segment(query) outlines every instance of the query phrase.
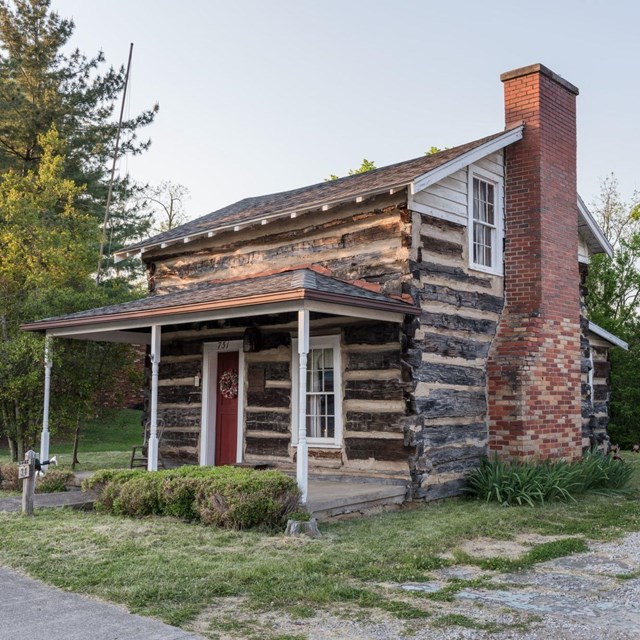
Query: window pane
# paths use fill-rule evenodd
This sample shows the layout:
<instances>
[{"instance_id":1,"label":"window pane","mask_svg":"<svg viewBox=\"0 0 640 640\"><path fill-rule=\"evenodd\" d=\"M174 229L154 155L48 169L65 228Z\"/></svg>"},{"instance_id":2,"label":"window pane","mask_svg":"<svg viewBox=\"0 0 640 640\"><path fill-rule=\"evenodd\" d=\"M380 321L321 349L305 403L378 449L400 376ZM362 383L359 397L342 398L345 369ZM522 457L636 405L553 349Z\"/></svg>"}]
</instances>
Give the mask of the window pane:
<instances>
[{"instance_id":1,"label":"window pane","mask_svg":"<svg viewBox=\"0 0 640 640\"><path fill-rule=\"evenodd\" d=\"M334 352L334 348L317 348L310 350L308 361L306 414L307 436L313 438L331 438L335 437Z\"/></svg>"}]
</instances>

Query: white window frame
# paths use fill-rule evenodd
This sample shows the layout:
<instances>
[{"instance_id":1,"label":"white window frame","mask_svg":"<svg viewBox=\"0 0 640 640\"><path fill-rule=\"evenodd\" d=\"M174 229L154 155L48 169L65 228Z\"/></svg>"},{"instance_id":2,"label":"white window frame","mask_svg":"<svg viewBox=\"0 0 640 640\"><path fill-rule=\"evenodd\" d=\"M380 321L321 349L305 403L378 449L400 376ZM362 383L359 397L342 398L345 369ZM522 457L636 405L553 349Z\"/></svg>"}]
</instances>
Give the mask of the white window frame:
<instances>
[{"instance_id":1,"label":"white window frame","mask_svg":"<svg viewBox=\"0 0 640 640\"><path fill-rule=\"evenodd\" d=\"M487 273L501 275L503 274L503 249L504 227L504 211L503 180L494 174L475 166L468 169L468 223L467 227L468 243L468 258L470 268ZM493 235L494 244L492 254L492 266L487 266L473 262L474 221L473 212L474 203L473 186L474 178L493 185L495 201L494 205L495 227Z\"/></svg>"},{"instance_id":2,"label":"white window frame","mask_svg":"<svg viewBox=\"0 0 640 640\"><path fill-rule=\"evenodd\" d=\"M339 335L310 337L309 349L333 348L334 380L334 405L335 411L334 438L307 437L307 442L310 447L319 448L342 448L343 420L343 399L341 349L341 339ZM299 387L299 366L298 339L292 339L292 346L292 445L297 446L299 431L298 427Z\"/></svg>"}]
</instances>

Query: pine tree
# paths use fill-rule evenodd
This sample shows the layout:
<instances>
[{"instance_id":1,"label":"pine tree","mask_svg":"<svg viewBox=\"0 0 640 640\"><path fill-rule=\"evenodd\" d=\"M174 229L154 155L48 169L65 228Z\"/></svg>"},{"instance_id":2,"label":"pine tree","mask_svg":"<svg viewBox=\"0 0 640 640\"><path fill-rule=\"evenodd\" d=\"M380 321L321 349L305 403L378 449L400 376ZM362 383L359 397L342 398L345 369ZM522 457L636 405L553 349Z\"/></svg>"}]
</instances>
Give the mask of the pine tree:
<instances>
[{"instance_id":1,"label":"pine tree","mask_svg":"<svg viewBox=\"0 0 640 640\"><path fill-rule=\"evenodd\" d=\"M104 211L109 162L113 155L117 124L114 115L125 81L125 69L106 68L102 51L90 58L77 49L69 53L64 52L76 28L73 21L62 17L50 8L51 0L0 0L0 176L9 169L16 169L23 174L36 168L43 156L43 149L39 141L53 126L66 144L65 177L84 187L84 194L77 206L101 221ZM149 216L136 209L127 209L127 200L135 186L126 177L119 180L114 189L114 215L110 230L112 250L143 236L149 228ZM148 149L151 141L138 139L139 130L153 122L158 105L122 122L121 154L137 155Z\"/></svg>"}]
</instances>

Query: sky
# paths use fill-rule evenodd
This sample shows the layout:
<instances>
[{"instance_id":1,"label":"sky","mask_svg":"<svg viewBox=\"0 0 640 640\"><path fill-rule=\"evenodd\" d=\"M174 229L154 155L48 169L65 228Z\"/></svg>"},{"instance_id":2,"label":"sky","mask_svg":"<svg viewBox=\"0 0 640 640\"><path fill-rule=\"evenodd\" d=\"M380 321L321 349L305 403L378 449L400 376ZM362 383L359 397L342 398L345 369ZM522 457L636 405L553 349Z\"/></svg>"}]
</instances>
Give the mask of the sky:
<instances>
[{"instance_id":1,"label":"sky","mask_svg":"<svg viewBox=\"0 0 640 640\"><path fill-rule=\"evenodd\" d=\"M197 217L243 198L295 188L322 181L331 174L344 175L366 158L382 166L422 155L430 146L452 147L504 129L501 74L505 71L540 61L578 87L578 189L587 203L592 203L605 176L614 172L626 199L640 186L640 37L640 3L633 1L552 0L519 1L345 0L52 0L52 7L65 17L72 17L77 27L71 43L89 55L102 49L109 65L125 65L130 41L134 46L128 113L133 114L157 102L161 106L155 122L144 133L153 140L149 152L138 158L123 158L118 168L140 181L157 184L166 179L187 186L192 198L186 203L189 217Z\"/></svg>"}]
</instances>

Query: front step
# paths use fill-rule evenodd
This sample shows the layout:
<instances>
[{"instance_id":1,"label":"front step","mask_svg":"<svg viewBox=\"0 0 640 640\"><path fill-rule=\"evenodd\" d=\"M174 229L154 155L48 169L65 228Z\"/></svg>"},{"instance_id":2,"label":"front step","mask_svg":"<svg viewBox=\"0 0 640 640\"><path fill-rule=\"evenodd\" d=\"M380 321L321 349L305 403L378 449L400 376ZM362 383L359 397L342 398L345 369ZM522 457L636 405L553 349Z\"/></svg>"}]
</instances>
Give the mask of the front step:
<instances>
[{"instance_id":1,"label":"front step","mask_svg":"<svg viewBox=\"0 0 640 640\"><path fill-rule=\"evenodd\" d=\"M399 505L405 501L407 491L405 486L347 482L319 481L310 481L307 507L319 521L327 521L350 514L354 516Z\"/></svg>"}]
</instances>

